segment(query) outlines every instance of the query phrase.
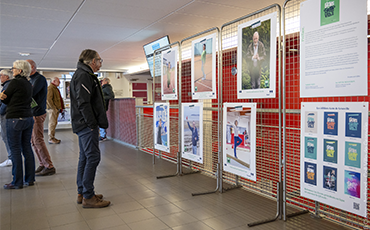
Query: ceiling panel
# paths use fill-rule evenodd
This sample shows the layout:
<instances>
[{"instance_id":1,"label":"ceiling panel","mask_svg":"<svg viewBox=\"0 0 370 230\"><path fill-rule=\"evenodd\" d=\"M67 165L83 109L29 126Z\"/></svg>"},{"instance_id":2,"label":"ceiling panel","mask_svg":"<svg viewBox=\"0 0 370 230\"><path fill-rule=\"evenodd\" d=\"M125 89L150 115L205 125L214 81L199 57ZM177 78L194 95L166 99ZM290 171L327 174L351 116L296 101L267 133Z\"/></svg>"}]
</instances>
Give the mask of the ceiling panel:
<instances>
[{"instance_id":1,"label":"ceiling panel","mask_svg":"<svg viewBox=\"0 0 370 230\"><path fill-rule=\"evenodd\" d=\"M147 63L142 46L147 43L168 34L171 42L180 41L185 38L212 27L219 27L223 24L244 15L272 4L273 0L261 0L257 1L247 0L116 0L64 0L60 1L52 0L0 0L0 67L11 66L13 61L17 59L23 59L17 53L22 52L29 52L40 68L75 68L77 59L82 50L88 48L97 50L104 59L103 69L122 71L130 67ZM281 5L285 0L279 0Z\"/></svg>"}]
</instances>

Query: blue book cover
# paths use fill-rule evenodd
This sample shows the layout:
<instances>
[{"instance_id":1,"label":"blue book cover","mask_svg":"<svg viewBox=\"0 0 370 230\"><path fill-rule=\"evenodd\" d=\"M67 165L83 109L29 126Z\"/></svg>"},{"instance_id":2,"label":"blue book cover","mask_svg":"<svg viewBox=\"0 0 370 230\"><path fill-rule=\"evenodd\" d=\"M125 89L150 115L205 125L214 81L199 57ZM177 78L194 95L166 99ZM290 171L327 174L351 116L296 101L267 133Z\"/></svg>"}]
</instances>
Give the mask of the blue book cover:
<instances>
[{"instance_id":1,"label":"blue book cover","mask_svg":"<svg viewBox=\"0 0 370 230\"><path fill-rule=\"evenodd\" d=\"M316 164L308 162L305 162L305 183L306 183L317 186L317 169Z\"/></svg>"},{"instance_id":2,"label":"blue book cover","mask_svg":"<svg viewBox=\"0 0 370 230\"><path fill-rule=\"evenodd\" d=\"M331 135L338 135L338 112L324 112L324 134Z\"/></svg>"},{"instance_id":3,"label":"blue book cover","mask_svg":"<svg viewBox=\"0 0 370 230\"><path fill-rule=\"evenodd\" d=\"M337 169L332 167L324 166L323 169L323 186L326 190L327 189L334 191L337 191Z\"/></svg>"},{"instance_id":4,"label":"blue book cover","mask_svg":"<svg viewBox=\"0 0 370 230\"><path fill-rule=\"evenodd\" d=\"M361 127L362 129L361 120L361 113L346 113L346 126L345 135L346 137L350 137L361 138Z\"/></svg>"}]
</instances>

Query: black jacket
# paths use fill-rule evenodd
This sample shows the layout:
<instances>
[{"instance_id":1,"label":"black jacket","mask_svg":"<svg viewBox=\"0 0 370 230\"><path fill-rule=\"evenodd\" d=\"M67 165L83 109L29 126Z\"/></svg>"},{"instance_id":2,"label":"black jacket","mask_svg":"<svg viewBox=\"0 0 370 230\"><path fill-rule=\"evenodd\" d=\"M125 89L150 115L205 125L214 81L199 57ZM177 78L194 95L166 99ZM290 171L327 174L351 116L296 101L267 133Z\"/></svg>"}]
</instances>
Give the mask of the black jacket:
<instances>
[{"instance_id":1,"label":"black jacket","mask_svg":"<svg viewBox=\"0 0 370 230\"><path fill-rule=\"evenodd\" d=\"M6 114L6 119L17 118L21 118L32 117L31 105L32 97L32 86L30 82L24 77L18 75L10 81L7 88L4 92L8 97L1 102L7 105Z\"/></svg>"},{"instance_id":2,"label":"black jacket","mask_svg":"<svg viewBox=\"0 0 370 230\"><path fill-rule=\"evenodd\" d=\"M40 116L46 113L46 109L47 91L47 86L48 88L47 82L44 76L36 72L36 73L30 76L30 82L32 85L33 89L33 93L32 98L36 101L38 105L33 108L32 109L33 116Z\"/></svg>"},{"instance_id":3,"label":"black jacket","mask_svg":"<svg viewBox=\"0 0 370 230\"><path fill-rule=\"evenodd\" d=\"M102 87L103 96L105 101L106 111L108 110L109 106L109 101L110 99L114 99L115 97L112 87L110 84L104 84Z\"/></svg>"},{"instance_id":4,"label":"black jacket","mask_svg":"<svg viewBox=\"0 0 370 230\"><path fill-rule=\"evenodd\" d=\"M105 109L102 91L99 80L90 67L81 62L78 62L76 71L74 74L70 83L71 109L72 128L74 133L76 133L87 127L94 129L98 127L106 129L108 126L108 122Z\"/></svg>"}]
</instances>

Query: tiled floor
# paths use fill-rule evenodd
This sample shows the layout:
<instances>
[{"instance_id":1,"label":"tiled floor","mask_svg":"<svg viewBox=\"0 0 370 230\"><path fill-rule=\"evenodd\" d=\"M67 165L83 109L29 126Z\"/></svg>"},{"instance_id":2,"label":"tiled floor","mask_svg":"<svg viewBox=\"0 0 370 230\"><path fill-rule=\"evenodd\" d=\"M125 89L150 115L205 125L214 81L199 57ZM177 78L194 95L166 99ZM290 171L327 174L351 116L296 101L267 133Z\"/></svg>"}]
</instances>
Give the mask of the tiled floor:
<instances>
[{"instance_id":1,"label":"tiled floor","mask_svg":"<svg viewBox=\"0 0 370 230\"><path fill-rule=\"evenodd\" d=\"M174 164L158 159L155 165L152 164L152 156L132 148L125 146L113 141L107 141L100 144L102 155L95 182L96 193L103 193L105 199L112 201L112 206L101 209L84 209L76 203L76 185L75 181L78 158L78 138L69 130L58 130L56 137L63 140L60 145L47 145L57 170L57 175L45 177L37 177L36 185L19 190L5 190L0 187L0 230L22 230L45 229L60 230L89 229L146 230L165 229L186 230L231 229L235 230L248 229L247 224L262 219L273 217L276 211L276 206L275 202L240 189L225 192L199 196L191 196L192 192L212 191L215 187L215 180L201 174L197 174L161 179L156 179L156 176L172 174L176 171ZM249 228L254 230L269 229L346 229L327 220L311 218L309 213L290 219L286 222L280 220L270 223ZM11 181L11 167L0 169L0 186ZM6 160L6 151L4 145L0 140L0 161Z\"/></svg>"}]
</instances>

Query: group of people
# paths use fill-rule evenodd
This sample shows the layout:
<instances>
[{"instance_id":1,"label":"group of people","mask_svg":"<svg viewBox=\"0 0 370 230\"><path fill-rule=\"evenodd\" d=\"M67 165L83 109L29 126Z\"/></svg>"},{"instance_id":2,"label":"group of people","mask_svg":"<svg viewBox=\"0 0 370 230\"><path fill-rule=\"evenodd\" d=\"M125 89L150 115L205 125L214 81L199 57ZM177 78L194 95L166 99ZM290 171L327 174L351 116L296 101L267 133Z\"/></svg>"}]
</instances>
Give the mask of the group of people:
<instances>
[{"instance_id":1,"label":"group of people","mask_svg":"<svg viewBox=\"0 0 370 230\"><path fill-rule=\"evenodd\" d=\"M12 71L6 70L2 70L0 74L1 76L1 82L3 87L0 95L1 103L1 134L8 153L8 159L1 164L0 166L13 166L12 175L13 173L13 181L3 187L9 189L14 189L23 188L23 185L32 186L35 180L34 176L44 176L56 174L56 170L53 164L48 150L45 144L43 133L46 115L47 83L46 78L37 72L36 63L32 60L18 60L13 63ZM21 152L25 159L25 177L23 182L22 176L23 174ZM40 166L35 170L35 163L33 151L34 150L39 160ZM30 80L26 80L29 76Z\"/></svg>"},{"instance_id":2,"label":"group of people","mask_svg":"<svg viewBox=\"0 0 370 230\"><path fill-rule=\"evenodd\" d=\"M46 78L37 72L35 62L31 60L18 60L13 63L12 71L4 70L0 72L2 87L0 95L1 104L0 108L1 134L8 152L8 158L5 163L12 166L12 181L4 185L4 189L21 189L26 186L34 186L36 176L54 175L56 171L45 143L43 135L43 126L46 116L46 106L49 113L49 128L48 132L50 144L58 144L62 141L55 138L55 129L59 113L64 110L64 104L58 88L60 82L59 78L53 78L48 88ZM100 161L99 136L99 129L106 139L105 131L108 127L108 120L106 114L109 101L114 95L108 79L103 80L103 88L95 74L101 68L103 60L95 50L85 49L80 55L77 65L77 69L72 78L70 85L71 113L72 127L73 132L77 134L80 148L77 175L77 203L86 208L100 208L110 206L110 201L104 200L102 194L94 194L94 183L97 167ZM36 170L33 150L37 155L40 165ZM109 99L105 100L103 93ZM22 155L24 159L24 171Z\"/></svg>"}]
</instances>

